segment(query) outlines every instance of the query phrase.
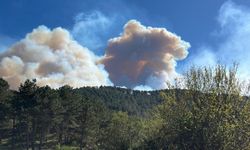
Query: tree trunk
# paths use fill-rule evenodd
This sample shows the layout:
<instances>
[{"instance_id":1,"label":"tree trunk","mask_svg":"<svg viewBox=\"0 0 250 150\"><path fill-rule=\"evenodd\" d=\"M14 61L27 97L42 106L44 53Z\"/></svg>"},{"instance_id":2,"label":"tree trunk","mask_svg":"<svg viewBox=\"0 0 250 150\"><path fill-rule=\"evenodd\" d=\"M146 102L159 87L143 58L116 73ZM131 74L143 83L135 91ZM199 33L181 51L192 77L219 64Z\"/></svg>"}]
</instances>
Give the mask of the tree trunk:
<instances>
[{"instance_id":1,"label":"tree trunk","mask_svg":"<svg viewBox=\"0 0 250 150\"><path fill-rule=\"evenodd\" d=\"M83 150L83 144L84 132L84 128L82 127L81 135L80 142L80 150Z\"/></svg>"},{"instance_id":2,"label":"tree trunk","mask_svg":"<svg viewBox=\"0 0 250 150\"><path fill-rule=\"evenodd\" d=\"M30 144L29 135L29 128L27 124L26 127L27 128L26 131L26 149L29 150L29 142Z\"/></svg>"},{"instance_id":3,"label":"tree trunk","mask_svg":"<svg viewBox=\"0 0 250 150\"><path fill-rule=\"evenodd\" d=\"M26 127L27 128L26 124L23 124L20 119L18 119L18 123L16 123L16 129L15 127L16 131L16 139L15 141L18 142L20 142L20 145L22 149L26 149L27 145L27 131ZM21 141L16 141L19 140ZM26 134L25 132L26 130Z\"/></svg>"},{"instance_id":4,"label":"tree trunk","mask_svg":"<svg viewBox=\"0 0 250 150\"><path fill-rule=\"evenodd\" d=\"M44 128L41 128L40 134L39 145L39 150L43 149L42 148L43 142L43 130L42 129Z\"/></svg>"},{"instance_id":5,"label":"tree trunk","mask_svg":"<svg viewBox=\"0 0 250 150\"><path fill-rule=\"evenodd\" d=\"M32 127L31 140L31 146L32 150L35 150L35 146L36 136L36 120L32 119Z\"/></svg>"},{"instance_id":6,"label":"tree trunk","mask_svg":"<svg viewBox=\"0 0 250 150\"><path fill-rule=\"evenodd\" d=\"M63 133L62 126L60 125L58 133L58 141L59 145L63 145L62 144Z\"/></svg>"},{"instance_id":7,"label":"tree trunk","mask_svg":"<svg viewBox=\"0 0 250 150\"><path fill-rule=\"evenodd\" d=\"M84 139L85 129L87 117L87 113L88 109L86 109L82 111L81 122L81 131L80 146L80 150L83 150L84 145L83 141Z\"/></svg>"},{"instance_id":8,"label":"tree trunk","mask_svg":"<svg viewBox=\"0 0 250 150\"><path fill-rule=\"evenodd\" d=\"M13 117L12 128L12 138L11 142L12 140L11 145L11 149L14 150L15 149L15 145L16 141L15 142L16 134L16 121L15 117Z\"/></svg>"}]
</instances>

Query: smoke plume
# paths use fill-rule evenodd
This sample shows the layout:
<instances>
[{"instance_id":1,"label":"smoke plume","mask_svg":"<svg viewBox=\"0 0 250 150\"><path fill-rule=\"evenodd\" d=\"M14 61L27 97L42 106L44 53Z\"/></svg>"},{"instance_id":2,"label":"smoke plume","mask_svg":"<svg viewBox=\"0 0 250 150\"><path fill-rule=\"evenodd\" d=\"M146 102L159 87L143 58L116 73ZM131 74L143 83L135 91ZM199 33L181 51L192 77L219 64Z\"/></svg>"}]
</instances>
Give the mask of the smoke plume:
<instances>
[{"instance_id":1,"label":"smoke plume","mask_svg":"<svg viewBox=\"0 0 250 150\"><path fill-rule=\"evenodd\" d=\"M44 26L40 26L31 33L27 34L25 38L15 44L4 52L0 54L0 76L9 82L12 89L16 89L24 80L36 78L38 85L42 86L44 85L48 85L54 88L56 88L66 84L74 87L87 86L92 86L105 85L110 84L108 79L108 75L101 65L96 65L96 62L99 58L96 56L86 48L81 46L75 41L72 38L67 30L60 28L56 28L51 30Z\"/></svg>"},{"instance_id":2,"label":"smoke plume","mask_svg":"<svg viewBox=\"0 0 250 150\"><path fill-rule=\"evenodd\" d=\"M146 27L141 24L137 21L131 19L124 27L124 32L118 37L109 40L105 55L101 62L101 63L105 65L105 69L108 71L111 81L116 85L121 86L125 86L131 88L142 85L149 86L154 89L166 88L165 82L174 78L178 75L175 70L176 61L186 58L190 44L184 41L178 36L175 34L170 32L164 28L158 28Z\"/></svg>"}]
</instances>

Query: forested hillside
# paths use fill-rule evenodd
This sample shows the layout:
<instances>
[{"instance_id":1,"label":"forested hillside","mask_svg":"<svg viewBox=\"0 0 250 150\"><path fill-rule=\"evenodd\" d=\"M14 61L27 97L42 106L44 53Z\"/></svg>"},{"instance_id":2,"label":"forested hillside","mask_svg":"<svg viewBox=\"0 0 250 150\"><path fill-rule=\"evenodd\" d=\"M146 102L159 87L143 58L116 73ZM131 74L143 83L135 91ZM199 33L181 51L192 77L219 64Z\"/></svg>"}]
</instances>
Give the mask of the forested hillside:
<instances>
[{"instance_id":1,"label":"forested hillside","mask_svg":"<svg viewBox=\"0 0 250 150\"><path fill-rule=\"evenodd\" d=\"M108 108L112 110L128 112L129 115L142 115L149 109L163 101L162 97L160 97L160 91L137 91L129 89L122 88L116 87L83 87L85 88L76 89L77 93L78 93L87 99L96 100L101 102L105 104Z\"/></svg>"},{"instance_id":2,"label":"forested hillside","mask_svg":"<svg viewBox=\"0 0 250 150\"><path fill-rule=\"evenodd\" d=\"M44 87L38 87L35 80L28 80L23 84L20 87L18 91L13 91L8 89L8 83L1 78L1 121L1 136L0 136L2 147L9 149L14 148L24 149L30 147L34 149L36 147L40 149L55 148L56 145L71 145L78 142L80 136L81 141L85 141L85 132L91 132L89 136L88 142L97 142L92 140L101 136L99 132L94 130L107 126L112 118L112 113L126 117L132 116L137 118L145 116L148 110L161 103L163 99L160 95L160 91L138 91L116 87L85 87L76 89L66 86L56 90L52 89L48 86ZM82 143L82 148L88 144L86 143ZM47 139L51 137L49 141Z\"/></svg>"},{"instance_id":3,"label":"forested hillside","mask_svg":"<svg viewBox=\"0 0 250 150\"><path fill-rule=\"evenodd\" d=\"M236 77L236 67L229 70L222 66L213 69L207 68L194 68L189 71L182 82L178 81L174 84L170 85L168 90L146 92L114 87L86 87L74 89L69 86L64 86L58 89L52 89L48 86L42 87L38 87L35 80L28 80L24 83L20 85L19 89L15 91L9 89L8 83L4 80L0 78L0 149L69 149L170 149L195 149L199 150L222 149L240 149L245 150L250 149L250 105L249 98L245 96L248 92L246 87L242 85Z\"/></svg>"}]
</instances>

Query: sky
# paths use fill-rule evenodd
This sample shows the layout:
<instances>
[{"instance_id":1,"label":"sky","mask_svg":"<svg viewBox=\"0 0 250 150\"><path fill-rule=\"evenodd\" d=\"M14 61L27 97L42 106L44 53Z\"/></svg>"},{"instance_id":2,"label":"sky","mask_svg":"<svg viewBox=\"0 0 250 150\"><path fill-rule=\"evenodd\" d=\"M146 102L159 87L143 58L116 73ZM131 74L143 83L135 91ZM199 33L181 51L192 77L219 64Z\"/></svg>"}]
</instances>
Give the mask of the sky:
<instances>
[{"instance_id":1,"label":"sky","mask_svg":"<svg viewBox=\"0 0 250 150\"><path fill-rule=\"evenodd\" d=\"M52 71L46 76L46 80L38 73L35 66L43 64L45 60L37 59L31 62L40 62L30 67L31 61L23 58L24 53L37 55L41 53L32 51L33 47L28 42L32 40L38 43L39 50L44 51L39 42L33 35L37 35L34 29L38 29L39 33L50 32L48 36L53 36L59 26L60 27L66 40L70 40L81 49L86 49L89 56L94 62L88 70L92 70L94 63L104 74L101 78L108 78L102 80L97 76L97 81L108 85L125 86L131 88L159 89L165 86L157 86L166 80L171 80L171 76L177 76L182 74L192 65L203 66L214 65L219 62L230 66L235 62L239 63L239 68L240 76L245 79L250 75L248 67L250 63L248 59L250 55L250 1L244 0L215 0L211 1L191 0L187 1L179 0L155 0L153 1L145 0L57 0L0 0L0 49L1 55L0 75L7 80L12 80L17 73L6 73L6 66L10 66L10 62L6 63L7 58L12 60L14 56L20 58L24 68L35 68L33 71L33 76L24 69L17 74L23 75L14 81L22 81L26 78L31 77L40 78L47 82L50 81L51 74L60 76L60 71ZM82 73L75 70L72 66L73 72L67 76L74 74L77 78L76 82L81 78L86 78L80 83L84 85L99 85L91 82L84 82L90 78L78 76ZM60 67L64 69L62 82L56 81L56 87L62 84L73 83L65 79L65 67ZM171 47L177 49L181 46L183 55L178 55L171 51ZM64 59L66 60L61 60L63 65L67 62L73 66L79 63L72 63L71 58ZM116 39L125 40L127 32L131 32L132 36L128 35L133 41L118 41ZM23 44L32 50L26 52L24 48L14 48ZM145 43L137 41L146 38L146 43L154 43L145 48ZM170 54L169 58L160 58L159 54ZM164 35L158 34L158 29L164 29ZM46 46L53 50L51 44L45 43L45 48ZM155 40L165 39L164 44ZM173 38L177 43L168 42ZM84 63L77 68L85 68ZM60 57L67 57L62 55L70 55L65 53L60 55ZM130 68L126 65L134 66L136 68ZM61 49L71 50L71 48L63 48ZM57 53L55 53L55 57L59 59ZM154 59L147 57L147 55L154 57ZM137 70L142 66L142 71ZM150 47L150 52L146 51ZM56 68L54 63L52 68ZM138 50L139 47L144 50ZM116 58L110 59L115 56Z\"/></svg>"}]
</instances>

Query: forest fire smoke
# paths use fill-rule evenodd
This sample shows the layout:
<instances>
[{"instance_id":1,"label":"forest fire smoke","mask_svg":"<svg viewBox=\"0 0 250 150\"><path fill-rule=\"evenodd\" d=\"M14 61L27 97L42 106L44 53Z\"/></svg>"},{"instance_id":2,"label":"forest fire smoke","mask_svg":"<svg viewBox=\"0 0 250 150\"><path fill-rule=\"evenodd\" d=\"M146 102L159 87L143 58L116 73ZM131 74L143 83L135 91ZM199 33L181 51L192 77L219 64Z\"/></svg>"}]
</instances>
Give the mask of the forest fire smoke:
<instances>
[{"instance_id":1,"label":"forest fire smoke","mask_svg":"<svg viewBox=\"0 0 250 150\"><path fill-rule=\"evenodd\" d=\"M91 51L74 41L67 30L60 28L56 28L51 30L44 26L40 26L31 33L27 34L25 38L15 44L4 52L0 54L0 76L4 79L8 81L12 89L16 89L24 80L36 78L38 85L42 86L44 85L48 85L54 88L56 88L66 84L74 87L89 86L106 85L110 83L108 80L108 75L101 65L96 65L95 62L99 59Z\"/></svg>"},{"instance_id":2,"label":"forest fire smoke","mask_svg":"<svg viewBox=\"0 0 250 150\"><path fill-rule=\"evenodd\" d=\"M176 64L176 60L181 60L186 58L190 44L184 41L177 35L168 31L164 28L157 28L147 27L143 26L140 22L134 20L130 20L124 27L124 32L118 37L109 40L105 56L101 62L104 64L105 68L108 72L111 80L115 85L124 86L131 88L133 88L139 85L146 85L156 89L164 88L166 81L176 77L177 75L175 68Z\"/></svg>"},{"instance_id":3,"label":"forest fire smoke","mask_svg":"<svg viewBox=\"0 0 250 150\"><path fill-rule=\"evenodd\" d=\"M124 26L124 32L118 37L110 39L104 56L98 57L88 49L82 46L75 41L67 30L60 28L56 28L51 30L44 26L41 26L35 29L24 38L0 54L0 76L9 82L11 88L16 89L21 83L27 79L37 79L37 84L41 86L48 85L55 88L68 84L73 87L90 86L108 85L125 86L129 88L144 87L155 89L161 89L166 87L166 82L175 78L178 74L175 69L177 60L181 60L186 58L190 44L184 41L177 35L163 28L144 27L139 21L131 20Z\"/></svg>"}]
</instances>

